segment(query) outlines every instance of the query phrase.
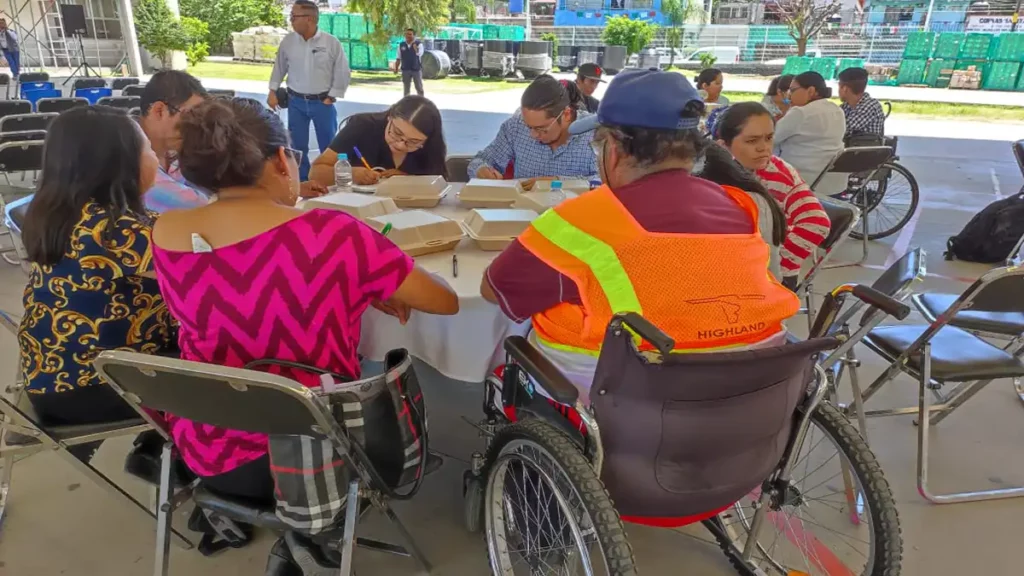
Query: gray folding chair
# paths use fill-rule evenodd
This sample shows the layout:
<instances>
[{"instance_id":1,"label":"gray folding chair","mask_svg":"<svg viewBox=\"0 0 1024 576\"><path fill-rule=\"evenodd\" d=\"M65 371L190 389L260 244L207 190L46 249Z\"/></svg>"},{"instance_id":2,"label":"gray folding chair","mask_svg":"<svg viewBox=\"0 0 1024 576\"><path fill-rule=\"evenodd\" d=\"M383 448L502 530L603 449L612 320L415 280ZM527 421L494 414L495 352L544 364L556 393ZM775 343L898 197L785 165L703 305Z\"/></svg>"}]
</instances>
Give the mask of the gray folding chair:
<instances>
[{"instance_id":1,"label":"gray folding chair","mask_svg":"<svg viewBox=\"0 0 1024 576\"><path fill-rule=\"evenodd\" d=\"M0 485L0 519L2 519L9 495L15 461L38 453L47 452L56 454L93 482L114 496L126 499L150 519L156 518L148 507L137 500L91 464L81 461L69 451L70 447L123 436L133 436L151 429L150 425L142 418L99 424L49 426L42 422L29 401L19 374L14 385L6 388L6 395L0 395ZM20 319L0 310L0 325L16 335ZM173 531L176 540L186 547L192 547L191 542L177 531Z\"/></svg>"},{"instance_id":2,"label":"gray folding chair","mask_svg":"<svg viewBox=\"0 0 1024 576\"><path fill-rule=\"evenodd\" d=\"M48 112L44 112L8 115L0 118L0 133L35 131L47 131L50 125L58 115L57 111L52 111ZM62 99L65 100L74 100L72 99Z\"/></svg>"},{"instance_id":3,"label":"gray folding chair","mask_svg":"<svg viewBox=\"0 0 1024 576\"><path fill-rule=\"evenodd\" d=\"M0 143L0 174L4 178L6 185L0 187L0 214L6 214L6 205L31 195L34 191L29 185L23 186L12 185L10 175L14 173L25 173L38 171L42 164L42 155L44 144L43 140L28 140L26 141L7 141ZM4 260L13 265L17 265L18 261L12 259L9 253L15 250L3 250L0 254ZM0 230L0 236L6 235L10 236L10 229Z\"/></svg>"},{"instance_id":4,"label":"gray folding chair","mask_svg":"<svg viewBox=\"0 0 1024 576\"><path fill-rule=\"evenodd\" d=\"M820 246L815 250L811 266L800 282L796 290L797 295L804 300L806 308L803 312L807 315L809 328L814 324L814 313L817 309L814 297L813 286L816 276L823 270L830 268L827 264L838 246L848 238L850 232L856 225L862 212L851 204L842 201L822 198L818 198L823 208L830 220L830 231Z\"/></svg>"},{"instance_id":5,"label":"gray folding chair","mask_svg":"<svg viewBox=\"0 0 1024 576\"><path fill-rule=\"evenodd\" d=\"M111 85L112 90L117 91L122 91L129 86L139 85L140 81L138 78L132 77L125 77L121 78L116 78L112 80Z\"/></svg>"},{"instance_id":6,"label":"gray folding chair","mask_svg":"<svg viewBox=\"0 0 1024 576\"><path fill-rule=\"evenodd\" d=\"M341 554L341 576L351 574L353 548L355 544L381 551L414 557L429 574L430 565L388 503L388 492L374 466L337 421L330 407L307 388L283 376L252 370L232 368L122 351L102 352L94 363L97 372L147 420L163 433L167 442L163 451L158 510L157 544L154 572L156 576L167 575L168 563L170 514L182 499L173 497L171 466L175 449L167 432L149 416L145 409L174 414L180 417L225 428L274 435L302 435L328 439L355 473L349 485L342 536L338 544ZM281 533L292 529L275 515L273 503L268 506L217 494L204 489L201 478L193 492L193 499L200 509L211 512L221 519L234 520L265 527ZM390 520L405 541L405 547L355 537L360 508L359 497L364 497Z\"/></svg>"},{"instance_id":7,"label":"gray folding chair","mask_svg":"<svg viewBox=\"0 0 1024 576\"><path fill-rule=\"evenodd\" d=\"M60 113L78 107L85 107L90 105L87 99L79 97L58 97L56 98L41 98L37 103L36 110L40 113Z\"/></svg>"},{"instance_id":8,"label":"gray folding chair","mask_svg":"<svg viewBox=\"0 0 1024 576\"><path fill-rule=\"evenodd\" d=\"M98 105L113 107L128 111L137 108L139 108L141 99L137 96L110 96L101 98L97 102Z\"/></svg>"},{"instance_id":9,"label":"gray folding chair","mask_svg":"<svg viewBox=\"0 0 1024 576\"><path fill-rule=\"evenodd\" d=\"M3 218L3 225L7 230L1 234L9 234L13 248L0 250L0 256L11 265L21 265L27 274L30 270L26 263L27 255L21 239L22 224L31 201L31 195L5 205L1 196L0 199L0 214ZM16 253L17 259L10 257L11 252Z\"/></svg>"},{"instance_id":10,"label":"gray folding chair","mask_svg":"<svg viewBox=\"0 0 1024 576\"><path fill-rule=\"evenodd\" d=\"M123 87L121 94L123 96L137 96L141 97L143 93L145 88L145 84L134 84Z\"/></svg>"},{"instance_id":11,"label":"gray folding chair","mask_svg":"<svg viewBox=\"0 0 1024 576\"><path fill-rule=\"evenodd\" d=\"M1019 378L1024 376L1024 363L1017 356L951 324L951 320L963 311L974 308L997 313L1013 312L1020 309L1019 299L1024 287L1024 268L1013 266L994 269L977 280L942 313L928 324L883 326L872 329L864 338L865 345L892 364L861 394L854 384L855 392L866 402L883 386L905 371L919 381L919 401L916 407L867 411L865 416L882 416L916 414L918 423L917 486L922 496L932 502L940 504L1006 498L1024 496L1024 487L934 495L928 487L929 426L938 423L994 380L1002 378ZM945 384L957 384L948 394L940 393ZM933 393L939 404L932 406Z\"/></svg>"},{"instance_id":12,"label":"gray folding chair","mask_svg":"<svg viewBox=\"0 0 1024 576\"><path fill-rule=\"evenodd\" d=\"M471 155L449 155L446 160L446 165L449 177L448 182L464 183L469 181L468 170L468 166L474 157Z\"/></svg>"}]
</instances>

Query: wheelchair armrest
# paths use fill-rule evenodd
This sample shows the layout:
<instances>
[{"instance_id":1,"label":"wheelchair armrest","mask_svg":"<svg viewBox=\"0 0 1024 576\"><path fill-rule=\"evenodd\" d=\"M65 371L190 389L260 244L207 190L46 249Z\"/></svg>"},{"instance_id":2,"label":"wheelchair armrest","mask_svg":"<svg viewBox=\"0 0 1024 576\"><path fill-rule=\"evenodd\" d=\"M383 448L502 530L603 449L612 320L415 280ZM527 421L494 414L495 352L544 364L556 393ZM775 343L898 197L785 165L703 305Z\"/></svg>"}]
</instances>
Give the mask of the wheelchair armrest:
<instances>
[{"instance_id":1,"label":"wheelchair armrest","mask_svg":"<svg viewBox=\"0 0 1024 576\"><path fill-rule=\"evenodd\" d=\"M571 406L575 404L578 398L579 391L544 354L535 348L523 336L512 336L505 339L504 346L505 350L517 364L523 368L551 398L560 403Z\"/></svg>"},{"instance_id":2,"label":"wheelchair armrest","mask_svg":"<svg viewBox=\"0 0 1024 576\"><path fill-rule=\"evenodd\" d=\"M633 311L625 314L617 314L614 318L624 324L644 340L654 346L663 356L667 356L671 353L675 346L674 340L664 332L652 323Z\"/></svg>"}]
</instances>

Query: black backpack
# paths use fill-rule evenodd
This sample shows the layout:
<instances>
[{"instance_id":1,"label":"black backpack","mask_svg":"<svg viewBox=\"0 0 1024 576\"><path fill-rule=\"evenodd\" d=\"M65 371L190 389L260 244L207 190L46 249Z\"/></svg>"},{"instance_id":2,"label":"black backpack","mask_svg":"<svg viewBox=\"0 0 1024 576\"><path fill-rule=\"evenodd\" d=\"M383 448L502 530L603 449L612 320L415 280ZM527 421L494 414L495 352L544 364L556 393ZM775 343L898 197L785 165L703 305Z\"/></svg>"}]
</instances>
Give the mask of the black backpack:
<instances>
[{"instance_id":1,"label":"black backpack","mask_svg":"<svg viewBox=\"0 0 1024 576\"><path fill-rule=\"evenodd\" d=\"M947 250L944 254L946 260L956 259L966 261L984 263L1000 263L1006 260L1024 233L1024 189L1016 195L991 203L969 221L958 235L949 238L947 242Z\"/></svg>"}]
</instances>

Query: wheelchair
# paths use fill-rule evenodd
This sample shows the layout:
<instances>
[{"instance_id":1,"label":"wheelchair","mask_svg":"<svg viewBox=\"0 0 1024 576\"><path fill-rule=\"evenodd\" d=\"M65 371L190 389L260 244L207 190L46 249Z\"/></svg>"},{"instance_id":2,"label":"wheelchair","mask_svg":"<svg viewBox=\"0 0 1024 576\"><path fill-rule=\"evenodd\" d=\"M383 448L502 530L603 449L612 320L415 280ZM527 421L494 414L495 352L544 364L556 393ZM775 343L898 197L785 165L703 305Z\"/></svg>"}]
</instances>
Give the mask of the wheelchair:
<instances>
[{"instance_id":1,"label":"wheelchair","mask_svg":"<svg viewBox=\"0 0 1024 576\"><path fill-rule=\"evenodd\" d=\"M853 173L849 176L847 190L831 196L836 199L846 201L862 209L867 215L867 240L876 240L890 236L902 229L912 218L918 207L920 199L920 190L916 179L910 171L900 163L897 153L898 138L856 132L845 139L846 148L886 147L892 150L891 156L880 164L864 171ZM863 239L864 231L855 229L849 234L856 239Z\"/></svg>"},{"instance_id":2,"label":"wheelchair","mask_svg":"<svg viewBox=\"0 0 1024 576\"><path fill-rule=\"evenodd\" d=\"M827 295L808 340L770 348L699 354L673 354L673 340L635 312L615 315L607 329L591 390L591 407L585 406L576 387L528 340L518 335L505 340L506 366L485 382L484 419L479 425L487 450L475 454L464 479L466 529L485 533L492 572L497 575L584 574L636 575L635 561L622 522L671 528L702 522L738 573L747 576L832 575L891 576L900 573L902 550L899 518L890 488L869 446L835 403L835 388L820 364L819 356L842 357L857 341L831 337L844 299L851 294L874 310L904 318L910 307L870 287L846 285Z\"/></svg>"}]
</instances>

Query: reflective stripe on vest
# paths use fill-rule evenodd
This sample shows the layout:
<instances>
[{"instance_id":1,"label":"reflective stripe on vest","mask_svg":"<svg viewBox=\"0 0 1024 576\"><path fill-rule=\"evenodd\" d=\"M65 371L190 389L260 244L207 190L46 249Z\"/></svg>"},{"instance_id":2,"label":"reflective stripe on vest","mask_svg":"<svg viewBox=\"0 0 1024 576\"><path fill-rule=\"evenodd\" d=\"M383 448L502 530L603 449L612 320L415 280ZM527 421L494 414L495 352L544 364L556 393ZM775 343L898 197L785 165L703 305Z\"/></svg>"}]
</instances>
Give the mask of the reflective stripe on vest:
<instances>
[{"instance_id":1,"label":"reflective stripe on vest","mask_svg":"<svg viewBox=\"0 0 1024 576\"><path fill-rule=\"evenodd\" d=\"M642 315L642 308L631 281L614 250L606 243L586 233L574 226L553 210L548 210L532 223L533 227L543 236L551 242L588 266L604 293L613 313L634 312Z\"/></svg>"}]
</instances>

